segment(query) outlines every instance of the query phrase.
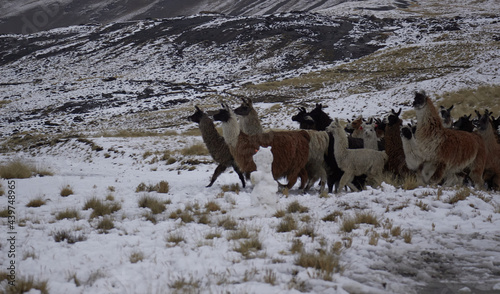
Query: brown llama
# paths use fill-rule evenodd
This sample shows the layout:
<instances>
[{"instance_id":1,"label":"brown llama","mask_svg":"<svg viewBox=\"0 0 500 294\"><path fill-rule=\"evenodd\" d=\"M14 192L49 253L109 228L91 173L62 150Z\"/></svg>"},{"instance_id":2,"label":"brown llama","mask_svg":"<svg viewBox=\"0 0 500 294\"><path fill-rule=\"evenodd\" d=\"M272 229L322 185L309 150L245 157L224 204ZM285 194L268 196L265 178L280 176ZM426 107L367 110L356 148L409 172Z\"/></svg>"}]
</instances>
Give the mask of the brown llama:
<instances>
[{"instance_id":1,"label":"brown llama","mask_svg":"<svg viewBox=\"0 0 500 294\"><path fill-rule=\"evenodd\" d=\"M497 143L495 134L492 123L490 119L490 114L487 109L484 114L479 118L477 131L481 136L484 140L486 148L487 153L487 157L485 169L484 174L484 179L487 183L490 188L496 190L500 190L500 144Z\"/></svg>"},{"instance_id":2,"label":"brown llama","mask_svg":"<svg viewBox=\"0 0 500 294\"><path fill-rule=\"evenodd\" d=\"M288 181L286 187L291 189L297 181L299 176L302 183L306 183L308 178L306 168L308 161L310 135L305 131L273 131L251 136L241 132L235 114L227 105L223 105L223 107L218 113L214 115L214 121L222 121L223 134L224 138L228 144L231 152L241 171L248 174L256 170L256 166L253 160L253 156L260 147L272 147L273 158L272 169L273 177L277 180L282 177L286 177Z\"/></svg>"},{"instance_id":3,"label":"brown llama","mask_svg":"<svg viewBox=\"0 0 500 294\"><path fill-rule=\"evenodd\" d=\"M439 183L444 179L452 179L459 173L465 170L469 170L469 176L477 188L483 187L483 175L486 159L486 150L484 141L478 134L445 128L437 110L430 98L423 92L416 92L413 104L417 117L417 128L415 133L415 137L419 144L424 161L430 162L435 168L434 173L430 179L430 183Z\"/></svg>"},{"instance_id":4,"label":"brown llama","mask_svg":"<svg viewBox=\"0 0 500 294\"><path fill-rule=\"evenodd\" d=\"M402 140L400 135L402 123L402 120L398 117L401 113L402 109L400 108L398 112L391 110L392 113L388 116L388 122L385 128L385 151L389 158L386 164L385 169L400 179L403 179L408 176L414 174L408 167L406 161Z\"/></svg>"}]
</instances>

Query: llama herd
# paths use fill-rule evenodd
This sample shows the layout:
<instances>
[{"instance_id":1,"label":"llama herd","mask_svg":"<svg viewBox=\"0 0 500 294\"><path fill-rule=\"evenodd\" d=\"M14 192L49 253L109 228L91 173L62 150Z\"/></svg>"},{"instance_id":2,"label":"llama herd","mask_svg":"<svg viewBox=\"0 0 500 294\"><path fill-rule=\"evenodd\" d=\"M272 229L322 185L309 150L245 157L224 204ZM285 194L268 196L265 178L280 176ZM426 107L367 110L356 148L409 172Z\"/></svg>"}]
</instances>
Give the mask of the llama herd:
<instances>
[{"instance_id":1,"label":"llama herd","mask_svg":"<svg viewBox=\"0 0 500 294\"><path fill-rule=\"evenodd\" d=\"M238 175L244 188L250 173L257 170L252 158L260 147L270 147L273 155L272 174L275 180L286 179L286 184L279 183L281 187L292 188L300 178L300 189L306 192L319 180L321 194L328 185L328 192L338 192L347 187L352 191L359 191L367 185L379 185L386 173L399 180L411 177L416 178L421 184L437 184L446 186L470 184L479 189L500 189L500 138L498 128L500 117L495 119L487 109L483 114L476 111L477 119L471 121L471 115L462 117L454 122L450 113L453 107L437 109L424 91L416 92L413 103L417 118L417 123L404 125L400 117L401 109L397 112L393 110L386 118L365 120L361 118L351 121L344 128L338 118L332 119L323 111L320 103L310 112L301 106L292 120L299 123L299 130L264 130L251 99L242 98L242 104L233 110L225 103L213 116L213 120L196 105L195 112L189 119L198 124L204 141L217 166L207 187L211 187L219 175L231 166ZM213 121L220 121L222 125L222 137L216 129Z\"/></svg>"}]
</instances>

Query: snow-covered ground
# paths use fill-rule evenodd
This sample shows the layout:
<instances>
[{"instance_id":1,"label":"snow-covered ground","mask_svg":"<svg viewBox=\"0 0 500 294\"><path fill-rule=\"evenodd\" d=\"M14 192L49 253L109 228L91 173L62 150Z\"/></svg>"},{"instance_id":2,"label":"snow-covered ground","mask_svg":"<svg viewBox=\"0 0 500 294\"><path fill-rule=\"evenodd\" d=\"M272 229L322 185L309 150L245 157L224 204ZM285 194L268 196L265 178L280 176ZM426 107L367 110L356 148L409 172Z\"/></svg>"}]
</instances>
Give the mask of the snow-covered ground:
<instances>
[{"instance_id":1,"label":"snow-covered ground","mask_svg":"<svg viewBox=\"0 0 500 294\"><path fill-rule=\"evenodd\" d=\"M308 208L307 212L285 213L295 219L298 228L289 232L277 232L283 219L256 209L251 205L252 183L238 192L222 189L239 182L236 173L223 173L211 188L205 188L215 167L214 163L194 165L193 171L180 161L169 165L164 161L153 161L155 151L175 150L200 142L199 138L169 136L140 138L93 138L93 142L105 149L99 152L75 139L42 149L34 156L24 153L14 155L43 169L49 169L55 175L15 180L16 277L48 281L49 293L170 293L180 286L179 292L226 293L456 293L459 289L465 293L494 293L500 291L500 193L451 188L421 187L407 191L385 183L378 187L359 192L320 197L316 188L305 196L293 188L287 196L279 194L278 210L286 210L294 201ZM338 258L340 270L327 275L314 268L296 265L299 253L292 253L292 245L302 242L305 253L334 252L329 258ZM104 234L97 226L102 217L90 218L93 209L82 210L91 197L120 204L121 209L110 215L115 226ZM155 215L156 224L146 218L150 209L139 207L139 199L147 195L167 202L165 211ZM361 224L351 232L343 232L343 221L363 213L377 217L378 224ZM170 188L168 193L135 192L140 183L155 184L167 180ZM246 255L236 251L247 238L257 239L262 246ZM54 240L60 231L85 239L73 244ZM78 211L80 218L56 220L57 214L68 209ZM7 271L9 246L3 242L1 249L2 271ZM193 217L192 222L171 215L178 210ZM46 203L39 207L26 207L32 199L43 199ZM65 197L60 196L61 189L69 185L75 194ZM206 203L217 203L221 208L207 213ZM236 221L235 228L227 228L220 222L228 219ZM245 229L250 236L241 239L230 237ZM449 204L458 193L469 195L463 200ZM7 231L7 218L1 218L2 231ZM7 207L7 196L1 196L2 207ZM338 219L323 220L334 212ZM201 161L210 159L204 156L193 156ZM3 190L8 191L7 181L3 181ZM169 241L173 237L179 238L179 243ZM2 162L13 155L2 155ZM208 220L199 221L205 212ZM146 150L154 154L144 158ZM173 152L174 157L187 159ZM139 261L132 259L138 255Z\"/></svg>"}]
</instances>

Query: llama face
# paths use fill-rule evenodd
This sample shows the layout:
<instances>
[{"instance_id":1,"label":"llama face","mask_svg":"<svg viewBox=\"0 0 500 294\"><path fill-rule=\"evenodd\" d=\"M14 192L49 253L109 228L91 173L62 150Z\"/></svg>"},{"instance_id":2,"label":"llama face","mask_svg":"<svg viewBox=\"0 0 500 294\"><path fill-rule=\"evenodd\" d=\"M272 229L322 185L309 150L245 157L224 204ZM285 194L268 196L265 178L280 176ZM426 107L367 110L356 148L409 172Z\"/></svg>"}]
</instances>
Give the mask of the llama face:
<instances>
[{"instance_id":1,"label":"llama face","mask_svg":"<svg viewBox=\"0 0 500 294\"><path fill-rule=\"evenodd\" d=\"M443 121L443 123L446 127L450 127L452 126L452 122L451 111L453 109L454 105L453 105L449 108L448 109L443 106L440 106L440 114Z\"/></svg>"},{"instance_id":2,"label":"llama face","mask_svg":"<svg viewBox=\"0 0 500 294\"><path fill-rule=\"evenodd\" d=\"M482 131L485 131L491 125L489 117L486 113L483 115L482 115L478 122L478 129Z\"/></svg>"},{"instance_id":3,"label":"llama face","mask_svg":"<svg viewBox=\"0 0 500 294\"><path fill-rule=\"evenodd\" d=\"M413 107L416 109L421 109L426 106L427 101L426 100L427 97L425 93L421 92L416 92L415 97L413 103Z\"/></svg>"},{"instance_id":4,"label":"llama face","mask_svg":"<svg viewBox=\"0 0 500 294\"><path fill-rule=\"evenodd\" d=\"M247 116L253 108L251 99L242 99L243 102L242 103L238 108L234 109L234 113L241 116Z\"/></svg>"},{"instance_id":5,"label":"llama face","mask_svg":"<svg viewBox=\"0 0 500 294\"><path fill-rule=\"evenodd\" d=\"M411 139L413 134L412 135L412 131L409 126L406 126L401 129L401 137L404 139L409 140Z\"/></svg>"},{"instance_id":6,"label":"llama face","mask_svg":"<svg viewBox=\"0 0 500 294\"><path fill-rule=\"evenodd\" d=\"M230 121L229 120L231 116L230 112L226 109L220 109L218 113L216 113L213 117L215 121L219 121L224 122Z\"/></svg>"},{"instance_id":7,"label":"llama face","mask_svg":"<svg viewBox=\"0 0 500 294\"><path fill-rule=\"evenodd\" d=\"M453 129L461 130L471 132L473 131L474 127L473 123L470 118L471 118L471 115L467 116L463 115L465 116L460 117L458 120L453 123Z\"/></svg>"},{"instance_id":8,"label":"llama face","mask_svg":"<svg viewBox=\"0 0 500 294\"><path fill-rule=\"evenodd\" d=\"M363 129L364 135L367 137L373 138L376 137L375 129L373 125L367 123Z\"/></svg>"},{"instance_id":9,"label":"llama face","mask_svg":"<svg viewBox=\"0 0 500 294\"><path fill-rule=\"evenodd\" d=\"M292 121L295 121L300 123L304 120L307 115L307 112L305 108L301 107L300 109L299 107L299 113L293 116L292 117Z\"/></svg>"},{"instance_id":10,"label":"llama face","mask_svg":"<svg viewBox=\"0 0 500 294\"><path fill-rule=\"evenodd\" d=\"M200 123L201 119L204 114L202 110L197 107L196 106L196 110L194 114L188 117L188 121L189 120L196 123Z\"/></svg>"}]
</instances>

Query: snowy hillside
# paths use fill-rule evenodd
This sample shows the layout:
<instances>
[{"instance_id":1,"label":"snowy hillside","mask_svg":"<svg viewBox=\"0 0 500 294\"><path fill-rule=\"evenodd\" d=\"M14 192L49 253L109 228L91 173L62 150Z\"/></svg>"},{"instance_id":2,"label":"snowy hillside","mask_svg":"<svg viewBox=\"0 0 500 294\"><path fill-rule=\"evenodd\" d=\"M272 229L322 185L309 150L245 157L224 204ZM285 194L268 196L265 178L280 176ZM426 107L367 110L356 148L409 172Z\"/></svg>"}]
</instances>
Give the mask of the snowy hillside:
<instances>
[{"instance_id":1,"label":"snowy hillside","mask_svg":"<svg viewBox=\"0 0 500 294\"><path fill-rule=\"evenodd\" d=\"M464 91L489 90L493 98L475 97L455 103L455 116L487 108L500 115L498 92L500 85L500 5L494 1L464 1L308 1L276 1L274 8L262 8L264 0L231 8L226 2L197 2L199 10L222 12L179 17L69 26L27 35L0 35L0 176L27 171L29 177L0 180L0 226L7 237L0 244L0 293L67 293L500 293L500 193L468 187L423 186L411 181L400 184L387 177L381 185L358 192L320 194L317 186L304 195L297 187L278 194L277 211L252 206L253 182L243 188L235 172L227 169L210 188L205 188L217 166L207 153L197 125L187 120L197 105L212 113L224 102L236 108L242 96L252 98L265 128L299 129L291 119L300 105L309 109L321 102L330 116L345 119L361 115L383 117L393 109L402 108L405 122L413 118L411 105L415 89L426 89L437 105L450 103L449 97ZM41 3L29 0L15 9L10 0L0 10L13 14ZM129 19L145 15L146 7L138 7ZM292 12L288 10L306 10L314 12Z\"/></svg>"}]
</instances>

